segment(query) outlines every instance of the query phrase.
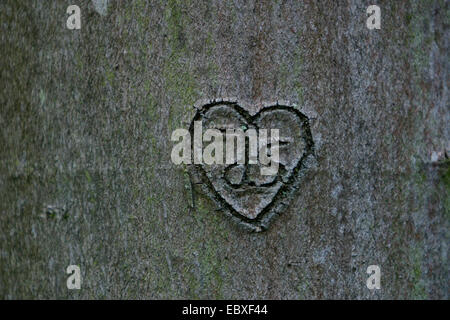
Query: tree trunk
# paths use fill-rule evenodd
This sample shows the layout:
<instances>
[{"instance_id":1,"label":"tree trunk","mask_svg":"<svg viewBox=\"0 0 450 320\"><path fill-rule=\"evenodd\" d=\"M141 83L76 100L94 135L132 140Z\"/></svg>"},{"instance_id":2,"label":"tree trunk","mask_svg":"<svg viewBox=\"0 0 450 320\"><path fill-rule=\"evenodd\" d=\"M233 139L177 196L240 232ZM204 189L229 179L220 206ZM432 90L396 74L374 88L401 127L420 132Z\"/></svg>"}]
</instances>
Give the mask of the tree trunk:
<instances>
[{"instance_id":1,"label":"tree trunk","mask_svg":"<svg viewBox=\"0 0 450 320\"><path fill-rule=\"evenodd\" d=\"M449 114L447 92L449 7L446 1L377 1L381 9L381 29L367 29L367 1L124 1L27 1L7 0L0 3L1 54L0 219L0 298L103 298L350 299L448 298L449 162ZM172 132L178 128L188 128L201 101L228 97L256 111L265 103L284 101L308 116L314 147L315 167L307 171L285 207L263 232L250 232L222 211L185 167L171 162ZM81 290L68 290L66 268L70 265L79 265L82 279ZM381 270L381 290L370 290L366 285L368 266L377 264ZM68 5L77 4L81 10L81 30L67 29Z\"/></svg>"}]
</instances>

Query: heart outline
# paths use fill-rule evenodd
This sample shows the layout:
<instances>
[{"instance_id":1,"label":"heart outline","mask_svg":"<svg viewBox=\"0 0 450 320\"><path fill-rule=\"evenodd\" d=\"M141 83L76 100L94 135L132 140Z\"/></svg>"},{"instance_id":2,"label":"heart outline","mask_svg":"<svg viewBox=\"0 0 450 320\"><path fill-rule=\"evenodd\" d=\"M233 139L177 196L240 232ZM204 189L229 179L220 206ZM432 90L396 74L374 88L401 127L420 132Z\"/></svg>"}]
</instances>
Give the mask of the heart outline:
<instances>
[{"instance_id":1,"label":"heart outline","mask_svg":"<svg viewBox=\"0 0 450 320\"><path fill-rule=\"evenodd\" d=\"M252 124L263 112L279 110L285 110L293 113L297 116L301 123L301 128L304 133L305 146L304 151L296 166L292 169L292 173L288 177L288 181L284 183L276 192L273 198L261 211L255 219L250 219L240 213L218 192L209 178L202 164L194 164L189 166L192 177L201 183L203 191L219 206L218 211L222 211L229 217L237 223L245 228L255 232L260 232L267 229L272 219L283 212L290 202L289 198L299 187L303 177L308 169L315 163L314 143L311 132L309 118L303 113L294 107L286 104L268 104L262 107L256 112L250 113L249 108L245 108L236 101L219 99L210 101L201 106L198 106L189 128L189 132L193 137L194 125L194 121L203 120L205 113L213 107L221 105L229 107L236 111L248 124Z\"/></svg>"}]
</instances>

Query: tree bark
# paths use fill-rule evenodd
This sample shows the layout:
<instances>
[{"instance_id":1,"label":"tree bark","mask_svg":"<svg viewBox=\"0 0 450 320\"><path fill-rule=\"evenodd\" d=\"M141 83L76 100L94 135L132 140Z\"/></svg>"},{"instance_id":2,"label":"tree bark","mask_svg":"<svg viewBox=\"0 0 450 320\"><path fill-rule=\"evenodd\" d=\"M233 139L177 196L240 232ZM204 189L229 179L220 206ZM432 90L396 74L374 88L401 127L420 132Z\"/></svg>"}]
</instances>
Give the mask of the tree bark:
<instances>
[{"instance_id":1,"label":"tree bark","mask_svg":"<svg viewBox=\"0 0 450 320\"><path fill-rule=\"evenodd\" d=\"M449 162L446 155L450 147L447 77L448 65L448 1L377 1L381 9L381 30L366 28L367 1L109 1L103 11L99 1L28 1L6 0L0 3L1 54L0 219L0 298L105 298L348 299L448 299ZM174 143L170 139L173 129L190 127L196 101L228 97L256 106L266 102L283 100L315 114L310 123L315 147L316 169L308 172L286 208L263 233L248 232L227 217L191 178L183 166L174 165L169 157ZM79 264L82 276L82 290L67 290L66 267ZM81 7L81 30L66 29L67 7L73 3ZM381 290L369 290L366 285L368 265L381 266Z\"/></svg>"}]
</instances>

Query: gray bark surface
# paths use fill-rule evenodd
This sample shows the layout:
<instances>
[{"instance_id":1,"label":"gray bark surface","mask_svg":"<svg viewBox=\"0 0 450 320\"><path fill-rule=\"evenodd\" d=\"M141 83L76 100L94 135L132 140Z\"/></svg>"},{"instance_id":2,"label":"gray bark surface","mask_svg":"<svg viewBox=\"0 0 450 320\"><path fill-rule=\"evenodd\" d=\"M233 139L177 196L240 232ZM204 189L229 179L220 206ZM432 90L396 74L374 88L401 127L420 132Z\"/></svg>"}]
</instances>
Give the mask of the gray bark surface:
<instances>
[{"instance_id":1,"label":"gray bark surface","mask_svg":"<svg viewBox=\"0 0 450 320\"><path fill-rule=\"evenodd\" d=\"M85 299L91 298L158 299L200 298L253 299L448 299L448 261L450 172L445 152L449 150L448 67L448 1L376 1L381 8L381 30L366 29L368 1L342 1L109 1L105 12L89 1L26 1L8 0L0 2L0 133L0 298L52 298ZM285 100L317 114L311 122L318 167L308 173L285 211L272 222L267 232L250 233L226 217L190 178L185 167L174 165L170 159L172 130L189 127L197 100L230 97L255 105L270 101ZM82 290L67 290L66 267L73 264L81 266ZM72 3L81 6L82 30L66 29L67 9ZM368 265L380 265L382 275L380 291L366 288Z\"/></svg>"}]
</instances>

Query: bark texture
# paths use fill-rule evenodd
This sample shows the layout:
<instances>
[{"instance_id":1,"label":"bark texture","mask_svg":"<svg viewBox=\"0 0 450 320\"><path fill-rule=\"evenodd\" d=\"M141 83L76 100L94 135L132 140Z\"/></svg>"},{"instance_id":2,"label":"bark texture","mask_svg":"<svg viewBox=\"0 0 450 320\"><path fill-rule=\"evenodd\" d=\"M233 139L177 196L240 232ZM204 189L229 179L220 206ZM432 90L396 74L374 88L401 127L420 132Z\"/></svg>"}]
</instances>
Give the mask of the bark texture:
<instances>
[{"instance_id":1,"label":"bark texture","mask_svg":"<svg viewBox=\"0 0 450 320\"><path fill-rule=\"evenodd\" d=\"M366 29L368 1L268 1L142 1L110 1L103 8L100 1L33 1L1 0L0 5L0 298L166 298L359 299L448 298L448 264L450 172L445 152L449 150L448 61L449 1L376 1L381 8L381 30ZM316 113L311 125L317 159L317 169L306 176L287 209L263 233L249 233L227 218L190 178L185 169L170 162L172 130L189 127L197 100L230 97L256 105L268 101L287 100ZM65 269L72 264L81 266L82 290L67 290ZM81 6L81 30L66 29L67 9L72 3ZM381 290L368 290L366 283L368 265L381 266Z\"/></svg>"}]
</instances>

